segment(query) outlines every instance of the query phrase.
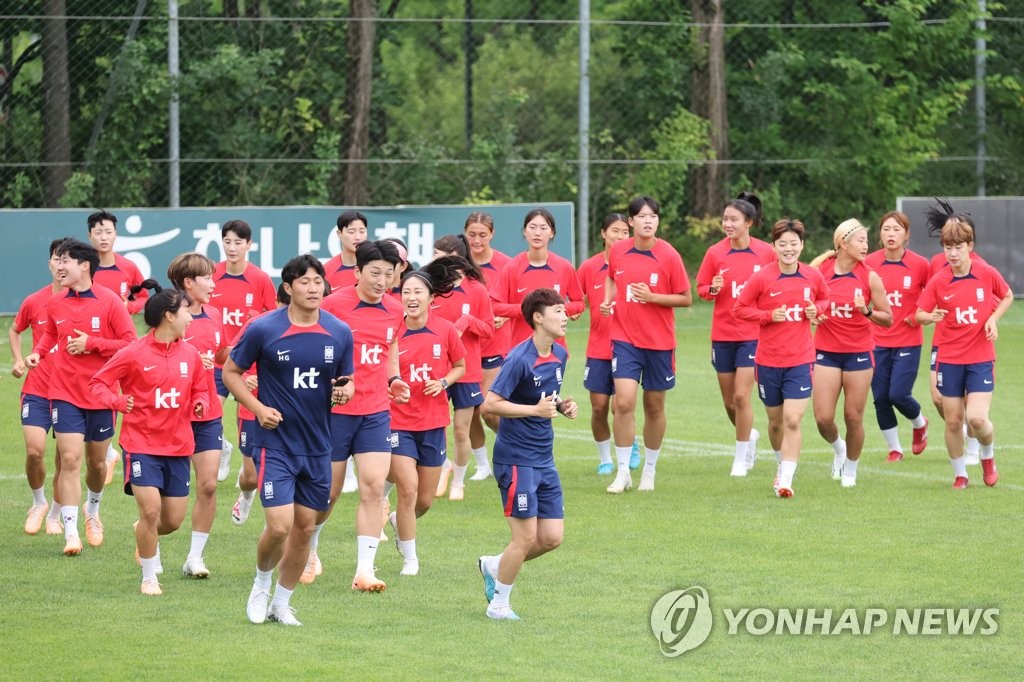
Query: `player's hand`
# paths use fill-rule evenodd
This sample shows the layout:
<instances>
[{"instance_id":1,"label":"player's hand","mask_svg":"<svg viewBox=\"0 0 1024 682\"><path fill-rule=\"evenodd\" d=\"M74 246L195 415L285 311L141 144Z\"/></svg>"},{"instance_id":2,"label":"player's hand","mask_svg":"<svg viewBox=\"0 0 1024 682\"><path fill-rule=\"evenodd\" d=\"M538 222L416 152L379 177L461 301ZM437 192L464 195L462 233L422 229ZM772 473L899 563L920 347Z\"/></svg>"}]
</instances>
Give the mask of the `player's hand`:
<instances>
[{"instance_id":1,"label":"player's hand","mask_svg":"<svg viewBox=\"0 0 1024 682\"><path fill-rule=\"evenodd\" d=\"M854 306L859 313L867 306L866 301L863 295L858 295L854 297Z\"/></svg>"},{"instance_id":2,"label":"player's hand","mask_svg":"<svg viewBox=\"0 0 1024 682\"><path fill-rule=\"evenodd\" d=\"M214 368L214 354L212 350L207 353L200 353L200 357L202 362L203 368L206 370L210 370Z\"/></svg>"},{"instance_id":3,"label":"player's hand","mask_svg":"<svg viewBox=\"0 0 1024 682\"><path fill-rule=\"evenodd\" d=\"M200 403L196 403L193 409L193 413L196 417L202 419L204 412L204 406Z\"/></svg>"},{"instance_id":4,"label":"player's hand","mask_svg":"<svg viewBox=\"0 0 1024 682\"><path fill-rule=\"evenodd\" d=\"M258 423L264 428L270 430L274 429L283 421L283 417L279 411L261 404L258 409L254 410Z\"/></svg>"},{"instance_id":5,"label":"player's hand","mask_svg":"<svg viewBox=\"0 0 1024 682\"><path fill-rule=\"evenodd\" d=\"M555 394L550 394L542 397L535 407L535 416L547 419L553 419L557 416L558 412Z\"/></svg>"},{"instance_id":6,"label":"player's hand","mask_svg":"<svg viewBox=\"0 0 1024 682\"><path fill-rule=\"evenodd\" d=\"M122 411L126 414L130 413L133 410L135 401L133 395L127 395L126 400L125 409Z\"/></svg>"},{"instance_id":7,"label":"player's hand","mask_svg":"<svg viewBox=\"0 0 1024 682\"><path fill-rule=\"evenodd\" d=\"M507 321L508 323L509 318L500 316L494 316L494 326L495 330L500 329Z\"/></svg>"},{"instance_id":8,"label":"player's hand","mask_svg":"<svg viewBox=\"0 0 1024 682\"><path fill-rule=\"evenodd\" d=\"M818 321L818 312L816 307L814 303L809 298L805 302L805 306L804 311L806 318L812 322ZM822 322L825 320L822 318Z\"/></svg>"},{"instance_id":9,"label":"player's hand","mask_svg":"<svg viewBox=\"0 0 1024 682\"><path fill-rule=\"evenodd\" d=\"M40 355L37 353L31 353L24 358L24 362L27 367L31 369L37 367L40 361Z\"/></svg>"},{"instance_id":10,"label":"player's hand","mask_svg":"<svg viewBox=\"0 0 1024 682\"><path fill-rule=\"evenodd\" d=\"M984 328L987 340L993 342L997 340L998 336L997 322L990 318L985 322Z\"/></svg>"},{"instance_id":11,"label":"player's hand","mask_svg":"<svg viewBox=\"0 0 1024 682\"><path fill-rule=\"evenodd\" d=\"M20 378L27 373L28 369L24 360L20 360L22 361L15 362L13 366L11 371L12 375L16 378Z\"/></svg>"},{"instance_id":12,"label":"player's hand","mask_svg":"<svg viewBox=\"0 0 1024 682\"><path fill-rule=\"evenodd\" d=\"M389 387L389 391L392 398L396 403L402 404L410 402L411 390L408 384L403 379L396 379Z\"/></svg>"},{"instance_id":13,"label":"player's hand","mask_svg":"<svg viewBox=\"0 0 1024 682\"><path fill-rule=\"evenodd\" d=\"M440 381L441 380L429 379L424 382L424 387L423 392L426 396L431 397L439 395L444 389Z\"/></svg>"},{"instance_id":14,"label":"player's hand","mask_svg":"<svg viewBox=\"0 0 1024 682\"><path fill-rule=\"evenodd\" d=\"M914 313L904 318L903 323L912 328L919 326L916 321Z\"/></svg>"},{"instance_id":15,"label":"player's hand","mask_svg":"<svg viewBox=\"0 0 1024 682\"><path fill-rule=\"evenodd\" d=\"M354 382L350 376L343 376L332 379L332 387L331 402L332 406L343 405L349 402L354 395L355 390L355 386Z\"/></svg>"},{"instance_id":16,"label":"player's hand","mask_svg":"<svg viewBox=\"0 0 1024 682\"><path fill-rule=\"evenodd\" d=\"M715 291L711 292L714 296L720 293L724 287L724 278L721 271L713 277L711 283L711 287Z\"/></svg>"},{"instance_id":17,"label":"player's hand","mask_svg":"<svg viewBox=\"0 0 1024 682\"><path fill-rule=\"evenodd\" d=\"M580 312L573 315L568 315L568 319L572 321L578 320L582 315L582 311L580 311Z\"/></svg>"},{"instance_id":18,"label":"player's hand","mask_svg":"<svg viewBox=\"0 0 1024 682\"><path fill-rule=\"evenodd\" d=\"M615 301L603 301L599 306L599 311L603 316L608 317L612 315L614 309Z\"/></svg>"},{"instance_id":19,"label":"player's hand","mask_svg":"<svg viewBox=\"0 0 1024 682\"><path fill-rule=\"evenodd\" d=\"M254 375L248 375L244 377L246 385L250 392L255 392L258 388L258 379L257 375L253 374Z\"/></svg>"},{"instance_id":20,"label":"player's hand","mask_svg":"<svg viewBox=\"0 0 1024 682\"><path fill-rule=\"evenodd\" d=\"M67 352L74 355L87 354L86 343L89 335L76 329L73 331L80 336L70 338L67 345Z\"/></svg>"},{"instance_id":21,"label":"player's hand","mask_svg":"<svg viewBox=\"0 0 1024 682\"><path fill-rule=\"evenodd\" d=\"M572 397L568 397L561 400L558 404L558 411L564 416L570 419L575 419L578 414L578 405Z\"/></svg>"},{"instance_id":22,"label":"player's hand","mask_svg":"<svg viewBox=\"0 0 1024 682\"><path fill-rule=\"evenodd\" d=\"M948 312L947 310L936 307L936 308L932 310L930 315L932 322L937 323L944 319Z\"/></svg>"},{"instance_id":23,"label":"player's hand","mask_svg":"<svg viewBox=\"0 0 1024 682\"><path fill-rule=\"evenodd\" d=\"M646 282L641 282L637 283L632 283L628 285L633 299L641 303L648 303L653 301L654 294L650 289Z\"/></svg>"},{"instance_id":24,"label":"player's hand","mask_svg":"<svg viewBox=\"0 0 1024 682\"><path fill-rule=\"evenodd\" d=\"M772 314L771 319L774 322L781 322L785 321L786 317L786 307L784 305L772 310Z\"/></svg>"}]
</instances>

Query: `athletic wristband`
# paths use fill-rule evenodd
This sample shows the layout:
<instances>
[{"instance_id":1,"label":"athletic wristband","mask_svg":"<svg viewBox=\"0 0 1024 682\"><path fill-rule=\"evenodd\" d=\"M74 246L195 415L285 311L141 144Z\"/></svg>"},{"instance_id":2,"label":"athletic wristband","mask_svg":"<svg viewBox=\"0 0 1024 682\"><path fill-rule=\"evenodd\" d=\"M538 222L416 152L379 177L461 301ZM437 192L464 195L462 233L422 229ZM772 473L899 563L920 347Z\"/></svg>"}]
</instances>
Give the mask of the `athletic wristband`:
<instances>
[{"instance_id":1,"label":"athletic wristband","mask_svg":"<svg viewBox=\"0 0 1024 682\"><path fill-rule=\"evenodd\" d=\"M388 379L388 385L389 387L396 381L400 380L402 376L398 375L394 375Z\"/></svg>"},{"instance_id":2,"label":"athletic wristband","mask_svg":"<svg viewBox=\"0 0 1024 682\"><path fill-rule=\"evenodd\" d=\"M441 378L440 383L443 389L447 390L449 388L449 384L446 378Z\"/></svg>"},{"instance_id":3,"label":"athletic wristband","mask_svg":"<svg viewBox=\"0 0 1024 682\"><path fill-rule=\"evenodd\" d=\"M873 312L873 310L870 306L866 306L866 311L861 311L863 315L867 316L866 317L870 318Z\"/></svg>"}]
</instances>

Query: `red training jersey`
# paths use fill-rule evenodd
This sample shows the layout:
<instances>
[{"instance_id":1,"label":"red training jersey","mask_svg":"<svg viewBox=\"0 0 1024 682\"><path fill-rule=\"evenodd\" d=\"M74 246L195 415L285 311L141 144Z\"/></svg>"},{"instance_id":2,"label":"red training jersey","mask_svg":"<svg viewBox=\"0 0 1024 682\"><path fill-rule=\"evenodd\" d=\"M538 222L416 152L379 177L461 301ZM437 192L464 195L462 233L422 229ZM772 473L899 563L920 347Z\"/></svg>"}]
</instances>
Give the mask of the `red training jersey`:
<instances>
[{"instance_id":1,"label":"red training jersey","mask_svg":"<svg viewBox=\"0 0 1024 682\"><path fill-rule=\"evenodd\" d=\"M948 311L944 318L936 324L936 337L941 331L942 341L938 345L937 361L954 364L971 364L996 360L994 344L986 338L984 327L997 305L1010 291L1008 284L997 270L976 260L972 260L969 273L961 277L955 276L951 268L943 269L929 281L918 301L919 310L930 311L939 308Z\"/></svg>"},{"instance_id":2,"label":"red training jersey","mask_svg":"<svg viewBox=\"0 0 1024 682\"><path fill-rule=\"evenodd\" d=\"M885 249L880 249L869 254L865 260L866 265L877 272L883 283L893 316L892 326L887 328L872 324L875 343L878 347L895 348L919 346L923 345L923 334L922 329L915 319L918 300L931 275L929 262L922 256L906 248L900 260L887 260Z\"/></svg>"},{"instance_id":3,"label":"red training jersey","mask_svg":"<svg viewBox=\"0 0 1024 682\"><path fill-rule=\"evenodd\" d=\"M600 306L604 299L608 270L605 253L601 252L584 261L577 273L581 288L583 289L586 303L590 310L590 327L586 351L586 358L605 360L612 360L611 316L605 317L600 310Z\"/></svg>"},{"instance_id":4,"label":"red training jersey","mask_svg":"<svg viewBox=\"0 0 1024 682\"><path fill-rule=\"evenodd\" d=\"M454 324L456 330L461 336L461 342L465 348L466 360L466 373L458 383L480 383L482 379L481 358L481 343L494 335L494 318L489 295L485 286L479 282L465 277L462 282L447 296L436 296L430 306L430 318L438 316Z\"/></svg>"},{"instance_id":5,"label":"red training jersey","mask_svg":"<svg viewBox=\"0 0 1024 682\"><path fill-rule=\"evenodd\" d=\"M210 407L211 399L205 370L195 348L179 339L169 344L157 341L151 332L116 353L88 382L89 388L95 397L103 406L124 413L119 440L121 446L127 453L167 456L192 456L195 446L191 423L197 405L203 405L204 414ZM135 400L131 411L126 411L128 395Z\"/></svg>"},{"instance_id":6,"label":"red training jersey","mask_svg":"<svg viewBox=\"0 0 1024 682\"><path fill-rule=\"evenodd\" d=\"M131 287L141 284L143 280L141 272L135 263L120 254L114 253L115 263L110 266L99 266L93 277L93 283L109 289L119 296L122 302L126 303L129 313L134 314L139 313L143 309L148 296L148 291L143 289L134 295L134 300L128 301Z\"/></svg>"},{"instance_id":7,"label":"red training jersey","mask_svg":"<svg viewBox=\"0 0 1024 682\"><path fill-rule=\"evenodd\" d=\"M929 262L932 278L944 269L948 269L948 263L943 250L931 257ZM933 334L932 347L937 347L941 342L945 327L937 324ZM972 262L980 262L988 266L986 261L972 251L970 251L970 258Z\"/></svg>"},{"instance_id":8,"label":"red training jersey","mask_svg":"<svg viewBox=\"0 0 1024 682\"><path fill-rule=\"evenodd\" d=\"M764 266L776 261L776 254L773 246L759 239L751 237L749 246L744 249L734 249L727 237L708 248L697 274L697 292L700 297L714 302L711 332L711 341L748 341L757 339L759 326L755 323L737 318L733 312L735 302L750 276ZM720 291L714 295L710 293L712 279L721 273L724 281Z\"/></svg>"},{"instance_id":9,"label":"red training jersey","mask_svg":"<svg viewBox=\"0 0 1024 682\"><path fill-rule=\"evenodd\" d=\"M227 336L226 340L229 345L233 344L246 320L261 313L276 309L276 290L269 276L253 263L246 263L246 267L241 275L228 274L225 260L216 265L213 275L215 288L210 297L210 304L222 312L223 331Z\"/></svg>"},{"instance_id":10,"label":"red training jersey","mask_svg":"<svg viewBox=\"0 0 1024 682\"><path fill-rule=\"evenodd\" d=\"M560 294L566 302L566 312L568 316L578 315L584 309L583 294L571 262L548 250L546 264L539 266L531 265L526 251L511 259L499 274L494 287L491 291L492 303L495 315L509 318L508 324L512 326L510 333L510 345L514 346L532 336L533 330L522 315L521 304L528 293L541 288L550 288ZM557 340L561 345L565 345L564 338Z\"/></svg>"},{"instance_id":11,"label":"red training jersey","mask_svg":"<svg viewBox=\"0 0 1024 682\"><path fill-rule=\"evenodd\" d=\"M209 305L203 305L200 313L193 316L192 322L187 329L184 341L192 346L202 355L209 353L215 355L228 346L222 322L221 314L219 310ZM213 421L221 418L223 414L223 408L219 399L213 401L202 417L194 417L192 421L203 422ZM208 370L203 370L208 380L208 392L212 396L217 394L213 366Z\"/></svg>"},{"instance_id":12,"label":"red training jersey","mask_svg":"<svg viewBox=\"0 0 1024 682\"><path fill-rule=\"evenodd\" d=\"M871 328L876 326L855 307L854 302L857 296L863 297L866 306L871 304L871 295L869 279L871 271L864 263L858 262L850 273L840 274L835 273L836 258L833 256L820 263L819 268L828 286L829 310L820 318L815 335L815 347L818 352L860 353L874 350L874 339Z\"/></svg>"},{"instance_id":13,"label":"red training jersey","mask_svg":"<svg viewBox=\"0 0 1024 682\"><path fill-rule=\"evenodd\" d=\"M356 285L355 266L343 265L341 254L340 253L324 263L326 281L330 284L332 293L340 289Z\"/></svg>"},{"instance_id":14,"label":"red training jersey","mask_svg":"<svg viewBox=\"0 0 1024 682\"><path fill-rule=\"evenodd\" d=\"M667 242L658 237L649 251L635 248L635 237L615 243L609 253L609 276L615 284L615 313L612 317L612 340L626 342L639 349L658 350L672 350L676 348L674 307L645 303L635 300L629 290L629 284L647 283L651 291L658 294L681 294L690 291L690 284L681 255Z\"/></svg>"},{"instance_id":15,"label":"red training jersey","mask_svg":"<svg viewBox=\"0 0 1024 682\"><path fill-rule=\"evenodd\" d=\"M404 315L403 306L392 297L385 294L378 304L365 303L359 297L355 286L341 289L325 298L320 308L338 317L350 327L354 340L355 394L346 404L334 406L331 411L338 414L357 415L369 415L389 409L390 397L388 389L388 365L390 349Z\"/></svg>"},{"instance_id":16,"label":"red training jersey","mask_svg":"<svg viewBox=\"0 0 1024 682\"><path fill-rule=\"evenodd\" d=\"M44 333L47 322L47 303L54 295L52 285L48 284L27 297L20 306L13 324L14 331L19 334L31 328L32 348L36 346ZM55 344L45 353L41 353L39 365L30 369L25 378L22 388L22 394L38 396L49 399L49 386L54 362L53 355L59 347Z\"/></svg>"},{"instance_id":17,"label":"red training jersey","mask_svg":"<svg viewBox=\"0 0 1024 682\"><path fill-rule=\"evenodd\" d=\"M819 316L829 308L828 286L819 270L799 262L797 272L788 275L781 272L777 262L766 266L751 276L736 302L735 313L739 318L760 324L755 363L771 367L792 367L813 362L816 356L809 321L803 312L808 300L813 302ZM785 307L785 319L780 322L772 321L772 312L781 306Z\"/></svg>"},{"instance_id":18,"label":"red training jersey","mask_svg":"<svg viewBox=\"0 0 1024 682\"><path fill-rule=\"evenodd\" d=\"M511 322L504 324L500 329L496 329L490 338L482 341L481 346L481 357L505 356L511 347L510 340ZM512 260L508 255L496 250L492 250L492 255L489 263L477 264L484 276L485 284L489 292L493 292L498 280L498 273Z\"/></svg>"},{"instance_id":19,"label":"red training jersey","mask_svg":"<svg viewBox=\"0 0 1024 682\"><path fill-rule=\"evenodd\" d=\"M65 290L51 296L47 304L47 324L41 339L32 348L41 358L57 344L59 349L50 357L54 360L50 384L49 399L68 402L82 409L102 409L107 406L100 403L88 388L88 381L112 355L137 339L134 323L120 298L109 289L95 286L85 291ZM81 331L88 335L85 354L73 355L66 351L69 340L79 336Z\"/></svg>"},{"instance_id":20,"label":"red training jersey","mask_svg":"<svg viewBox=\"0 0 1024 682\"><path fill-rule=\"evenodd\" d=\"M430 379L441 380L456 362L466 358L466 352L455 326L448 320L431 315L423 329L409 330L403 321L398 330L398 345L400 376L410 387L410 399L408 403L394 403L391 407L391 430L422 431L446 427L450 422L447 392L442 390L437 396L427 396L424 392L425 382Z\"/></svg>"}]
</instances>

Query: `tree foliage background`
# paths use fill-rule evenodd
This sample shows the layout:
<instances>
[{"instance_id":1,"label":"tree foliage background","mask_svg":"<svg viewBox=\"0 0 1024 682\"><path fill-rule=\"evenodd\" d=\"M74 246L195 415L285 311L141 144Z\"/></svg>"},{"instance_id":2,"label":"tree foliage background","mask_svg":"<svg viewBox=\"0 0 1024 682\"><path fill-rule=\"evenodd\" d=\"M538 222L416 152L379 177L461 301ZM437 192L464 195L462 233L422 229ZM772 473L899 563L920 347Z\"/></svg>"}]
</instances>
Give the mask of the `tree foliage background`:
<instances>
[{"instance_id":1,"label":"tree foliage background","mask_svg":"<svg viewBox=\"0 0 1024 682\"><path fill-rule=\"evenodd\" d=\"M168 102L176 90L181 110L181 205L394 204L578 200L578 3L552 0L179 0L180 77L173 83L167 70L168 3L137 0L6 0L0 3L0 58L8 75L0 91L0 201L4 207L75 206L160 206L168 204ZM715 234L713 217L727 197L744 188L763 196L768 223L784 214L802 218L819 240L846 216L874 220L901 195L970 195L976 192L975 38L987 38L986 189L989 195L1018 194L1024 180L1024 0L987 3L986 30L978 32L978 0L591 0L590 214L594 223L641 192L663 201L663 226L684 252L700 253ZM717 110L701 70L724 78ZM710 23L724 27L719 43L707 38Z\"/></svg>"}]
</instances>

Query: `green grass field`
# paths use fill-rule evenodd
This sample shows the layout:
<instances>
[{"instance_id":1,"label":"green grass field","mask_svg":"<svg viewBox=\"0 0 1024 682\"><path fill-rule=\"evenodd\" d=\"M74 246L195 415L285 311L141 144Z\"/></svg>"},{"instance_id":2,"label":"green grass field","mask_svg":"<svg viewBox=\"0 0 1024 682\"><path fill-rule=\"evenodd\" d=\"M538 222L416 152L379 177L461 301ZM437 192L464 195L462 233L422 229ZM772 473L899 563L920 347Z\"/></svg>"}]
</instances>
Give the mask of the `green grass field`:
<instances>
[{"instance_id":1,"label":"green grass field","mask_svg":"<svg viewBox=\"0 0 1024 682\"><path fill-rule=\"evenodd\" d=\"M382 594L353 593L349 587L355 564L354 496L344 495L320 541L325 573L313 586L299 586L292 601L304 628L249 624L245 612L263 513L257 507L245 527L230 523L234 474L221 486L220 507L206 555L212 578L192 583L179 575L189 541L189 524L162 542L164 597L148 598L138 594L140 571L133 560L135 503L111 485L101 505L107 542L75 559L62 557L63 537L24 536L22 528L30 497L23 475L23 450L17 411L20 382L10 377L7 350L0 388L0 438L5 445L0 476L0 633L0 678L240 679L295 678L401 679L511 677L520 679L757 678L1019 678L1024 638L1020 526L1024 468L1019 461L1024 433L1018 410L1024 399L1024 307L1013 307L1001 326L997 389L992 410L1001 480L996 488L986 488L976 467L968 491L951 491L952 476L923 373L915 391L932 421L928 451L898 464L886 464L884 444L868 407L868 440L856 488L844 490L829 478L830 449L818 436L809 412L804 423L805 446L792 500L776 499L771 490L775 461L765 450L748 479L729 478L733 437L709 362L710 307L679 311L678 387L669 395L669 429L654 493L605 494L608 477L598 478L583 388L567 389L583 402L579 420L556 422L556 457L565 489L566 536L563 548L525 566L511 598L522 622L488 622L476 558L500 551L509 537L493 481L468 484L464 503L440 500L419 525L420 576L402 578L393 542L381 546L376 563L389 588ZM991 636L893 636L890 625L865 636L729 635L723 608L830 609L998 607L998 633ZM698 585L708 590L715 621L709 641L677 658L664 658L650 628L650 609L663 593ZM569 330L572 355L566 387L581 387L585 325L581 320ZM755 425L765 432L764 408L755 402ZM909 425L902 424L904 446L909 450Z\"/></svg>"}]
</instances>

